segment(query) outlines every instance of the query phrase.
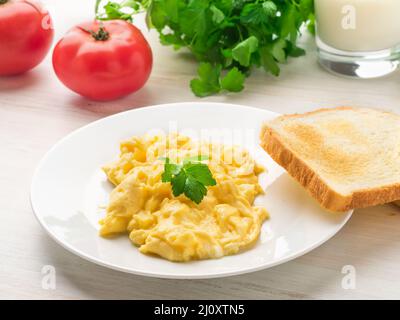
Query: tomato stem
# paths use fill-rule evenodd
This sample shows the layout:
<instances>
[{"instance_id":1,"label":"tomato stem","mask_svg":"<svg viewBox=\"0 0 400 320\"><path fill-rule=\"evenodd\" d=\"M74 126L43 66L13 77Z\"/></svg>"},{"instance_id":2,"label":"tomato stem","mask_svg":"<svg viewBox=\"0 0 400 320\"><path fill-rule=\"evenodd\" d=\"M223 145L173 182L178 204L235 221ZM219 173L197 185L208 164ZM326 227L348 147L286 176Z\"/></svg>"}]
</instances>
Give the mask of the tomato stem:
<instances>
[{"instance_id":1,"label":"tomato stem","mask_svg":"<svg viewBox=\"0 0 400 320\"><path fill-rule=\"evenodd\" d=\"M100 22L98 31L96 33L95 31L78 26L79 29L89 34L97 41L105 41L109 39L110 37L110 36L109 32L107 32L102 22ZM0 0L1 1L3 0Z\"/></svg>"},{"instance_id":2,"label":"tomato stem","mask_svg":"<svg viewBox=\"0 0 400 320\"><path fill-rule=\"evenodd\" d=\"M90 33L96 41L104 41L108 40L110 36L109 32L106 31L103 25L100 25L99 29L97 32L90 30L89 31Z\"/></svg>"}]
</instances>

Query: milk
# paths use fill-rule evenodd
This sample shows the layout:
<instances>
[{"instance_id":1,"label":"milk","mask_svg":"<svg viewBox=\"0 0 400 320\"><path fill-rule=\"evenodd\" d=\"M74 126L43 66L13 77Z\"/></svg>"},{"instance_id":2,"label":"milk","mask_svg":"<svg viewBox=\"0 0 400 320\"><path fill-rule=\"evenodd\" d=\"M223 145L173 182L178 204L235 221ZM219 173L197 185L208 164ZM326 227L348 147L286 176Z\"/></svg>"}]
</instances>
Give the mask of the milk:
<instances>
[{"instance_id":1,"label":"milk","mask_svg":"<svg viewBox=\"0 0 400 320\"><path fill-rule=\"evenodd\" d=\"M329 46L339 50L363 52L368 51L378 51L395 47L400 44L400 0L315 0L315 7L317 19L317 33L320 40Z\"/></svg>"}]
</instances>

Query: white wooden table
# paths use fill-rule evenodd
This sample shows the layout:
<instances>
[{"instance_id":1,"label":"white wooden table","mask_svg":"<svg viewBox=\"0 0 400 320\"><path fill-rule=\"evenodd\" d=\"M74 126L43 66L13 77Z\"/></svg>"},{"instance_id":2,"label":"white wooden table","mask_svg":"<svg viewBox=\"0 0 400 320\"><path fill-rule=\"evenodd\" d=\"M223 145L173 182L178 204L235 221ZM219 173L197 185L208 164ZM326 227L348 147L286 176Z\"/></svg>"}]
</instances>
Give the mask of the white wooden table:
<instances>
[{"instance_id":1,"label":"white wooden table","mask_svg":"<svg viewBox=\"0 0 400 320\"><path fill-rule=\"evenodd\" d=\"M107 103L95 103L81 98L63 87L53 73L50 56L35 70L23 76L11 78L0 78L0 291L0 298L71 299L112 298L141 299L188 299L239 299L392 298L400 298L400 209L392 205L382 206L356 211L346 226L330 241L308 254L291 262L267 270L245 275L214 280L182 281L152 279L112 271L81 259L64 250L46 235L34 218L29 201L29 191L32 174L39 160L55 142L71 131L94 120L122 110L164 103L199 100L192 95L188 83L195 73L196 65L188 54L175 52L170 48L161 46L154 31L148 33L140 17L135 22L143 31L152 46L155 62L152 75L147 85L140 92L118 101ZM400 71L385 78L367 81L358 81L339 78L324 71L316 63L315 48L311 38L304 38L303 42L309 54L305 57L291 60L283 69L280 78L274 78L260 71L255 73L248 79L245 91L239 94L216 96L200 100L236 103L263 108L282 113L302 112L321 107L329 107L341 105L370 106L400 113ZM52 12L56 30L56 39L77 22L92 18L94 0L48 0L44 1ZM56 290L42 289L42 267L50 264L56 268ZM356 274L356 285L354 289L344 289L342 268L347 265L355 266Z\"/></svg>"}]
</instances>

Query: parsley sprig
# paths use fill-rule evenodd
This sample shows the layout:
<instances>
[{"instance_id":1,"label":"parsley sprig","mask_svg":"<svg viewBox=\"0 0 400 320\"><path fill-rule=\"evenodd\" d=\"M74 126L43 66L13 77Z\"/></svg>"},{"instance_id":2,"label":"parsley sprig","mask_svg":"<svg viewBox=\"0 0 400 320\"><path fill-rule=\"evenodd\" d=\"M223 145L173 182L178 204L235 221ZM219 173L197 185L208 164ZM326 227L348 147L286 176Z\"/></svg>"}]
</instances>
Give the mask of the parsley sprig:
<instances>
[{"instance_id":1,"label":"parsley sprig","mask_svg":"<svg viewBox=\"0 0 400 320\"><path fill-rule=\"evenodd\" d=\"M171 184L173 195L176 197L182 194L197 204L201 202L207 193L207 186L212 186L216 185L216 181L213 177L209 167L200 161L208 160L208 157L202 156L185 158L182 164L171 163L170 158L162 158L165 160L164 167L164 171L162 175L162 182L170 182Z\"/></svg>"},{"instance_id":2,"label":"parsley sprig","mask_svg":"<svg viewBox=\"0 0 400 320\"><path fill-rule=\"evenodd\" d=\"M127 0L120 2L104 0L106 4L101 6L102 0L98 0L96 12L99 20L120 19L132 21L134 14L143 11L147 13L146 20L149 28L154 28L158 31L161 43L170 46L177 50L181 48L188 48L200 63L198 70L198 76L189 83L195 95L202 97L226 91L231 92L238 92L243 90L246 77L250 75L253 68L261 68L275 76L280 75L280 65L286 62L289 57L297 57L305 54L305 51L297 46L300 27L305 23L312 32L314 24L314 7L313 0Z\"/></svg>"}]
</instances>

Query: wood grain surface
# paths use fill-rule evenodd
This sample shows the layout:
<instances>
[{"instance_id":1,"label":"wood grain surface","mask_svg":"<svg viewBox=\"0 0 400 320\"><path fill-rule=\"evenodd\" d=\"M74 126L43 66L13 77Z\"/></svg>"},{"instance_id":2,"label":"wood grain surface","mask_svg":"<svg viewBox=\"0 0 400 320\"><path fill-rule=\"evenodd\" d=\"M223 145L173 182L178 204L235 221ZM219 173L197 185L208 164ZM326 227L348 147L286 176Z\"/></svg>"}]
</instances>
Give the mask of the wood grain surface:
<instances>
[{"instance_id":1,"label":"wood grain surface","mask_svg":"<svg viewBox=\"0 0 400 320\"><path fill-rule=\"evenodd\" d=\"M400 113L400 71L384 78L366 81L345 79L328 74L317 65L315 48L312 37L304 36L302 41L308 52L307 56L289 61L278 79L257 70L247 81L246 90L239 94L229 94L202 99L194 98L187 84L195 73L196 64L186 52L175 52L170 48L161 46L154 31L148 32L144 25L142 16L134 22L140 27L152 46L154 54L154 69L148 84L139 92L126 98L111 103L97 103L86 100L65 89L56 78L52 70L50 54L39 67L23 76L0 78L0 252L0 298L45 299L94 299L99 298L152 299L313 299L400 298L400 209L391 204L356 211L345 227L332 239L307 255L285 264L267 270L240 276L210 280L162 280L130 275L106 269L79 258L63 249L47 236L35 219L29 203L30 184L33 172L44 153L58 140L73 130L94 120L124 110L164 103L188 101L203 101L226 102L247 105L282 113L304 112L317 108L344 105L373 107ZM56 40L74 24L92 18L94 0L46 0L55 22ZM42 267L51 264L56 270L56 289L42 289ZM342 272L345 265L355 266L356 274L356 285L354 289L344 289L341 284L345 276Z\"/></svg>"}]
</instances>

